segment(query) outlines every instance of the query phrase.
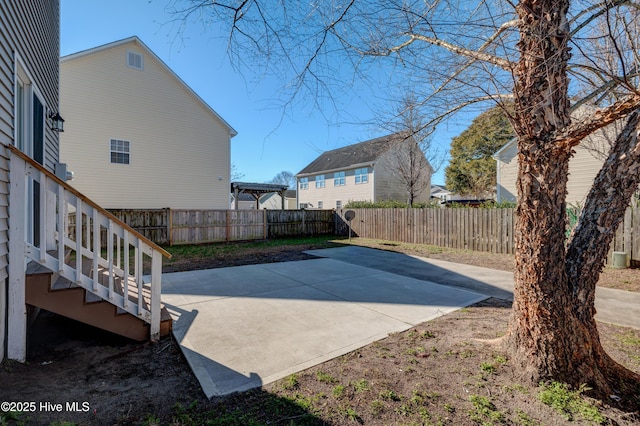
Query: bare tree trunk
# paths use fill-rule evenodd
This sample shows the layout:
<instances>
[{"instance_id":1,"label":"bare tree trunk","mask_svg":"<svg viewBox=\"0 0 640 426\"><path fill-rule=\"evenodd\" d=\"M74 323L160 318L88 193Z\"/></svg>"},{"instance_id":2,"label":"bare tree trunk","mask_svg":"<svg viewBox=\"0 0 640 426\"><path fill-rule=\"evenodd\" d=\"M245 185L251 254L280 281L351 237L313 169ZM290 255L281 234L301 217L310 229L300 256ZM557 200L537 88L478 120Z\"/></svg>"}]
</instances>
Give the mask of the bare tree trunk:
<instances>
[{"instance_id":1,"label":"bare tree trunk","mask_svg":"<svg viewBox=\"0 0 640 426\"><path fill-rule=\"evenodd\" d=\"M596 284L605 263L606 256L615 233L623 218L632 196L640 183L640 142L637 135L640 130L640 112L636 111L630 115L625 127L617 138L589 193L579 221L567 250L566 269L574 313L581 325L581 331L589 336L590 345L578 347L583 350L575 350L573 361L574 371L579 371L581 376L590 378L594 387L618 394L639 391L640 376L631 372L610 359L601 346L594 316L596 312L594 304Z\"/></svg>"},{"instance_id":2,"label":"bare tree trunk","mask_svg":"<svg viewBox=\"0 0 640 426\"><path fill-rule=\"evenodd\" d=\"M565 0L522 0L516 9L521 19L520 59L516 71L516 107L514 125L518 140L518 195L516 236L516 262L514 303L505 342L514 360L519 363L525 378L534 381L553 379L576 385L584 383L596 387L601 396L621 391L619 378L636 380L636 386L638 377L629 372L607 377L611 373L625 370L610 359L601 347L594 317L593 301L598 274L602 266L602 250L606 250L608 234L597 242L599 252L588 253L578 252L586 239L594 236L592 228L579 229L568 253L565 248L566 210L566 190L570 150L554 140L555 136L570 124L566 66L569 58L567 12L570 3ZM628 173L626 181L616 181L619 170L608 170L594 186L597 192L599 185L633 185ZM623 214L630 195L616 205L618 210L606 219L608 227ZM593 200L596 204L584 214L597 216L604 200ZM595 218L583 216L581 220L589 221ZM600 199L603 194L596 194L592 198ZM610 186L598 189L606 192ZM590 273L595 275L585 282Z\"/></svg>"}]
</instances>

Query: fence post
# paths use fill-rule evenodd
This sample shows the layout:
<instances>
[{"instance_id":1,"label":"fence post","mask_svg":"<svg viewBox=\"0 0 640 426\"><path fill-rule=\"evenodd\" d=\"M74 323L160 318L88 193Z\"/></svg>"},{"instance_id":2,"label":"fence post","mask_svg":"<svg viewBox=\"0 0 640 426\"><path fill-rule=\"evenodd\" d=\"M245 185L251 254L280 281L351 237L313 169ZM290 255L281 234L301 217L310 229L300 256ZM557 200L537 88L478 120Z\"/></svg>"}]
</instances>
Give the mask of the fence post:
<instances>
[{"instance_id":1,"label":"fence post","mask_svg":"<svg viewBox=\"0 0 640 426\"><path fill-rule=\"evenodd\" d=\"M168 233L167 238L169 246L173 246L173 234L172 236L173 214L171 208L167 208L168 212L167 214L168 218L167 229Z\"/></svg>"},{"instance_id":2,"label":"fence post","mask_svg":"<svg viewBox=\"0 0 640 426\"><path fill-rule=\"evenodd\" d=\"M265 241L268 237L267 232L267 209L263 209L263 239L265 239Z\"/></svg>"},{"instance_id":3,"label":"fence post","mask_svg":"<svg viewBox=\"0 0 640 426\"><path fill-rule=\"evenodd\" d=\"M231 212L230 210L226 210L226 224L225 222L226 228L226 233L225 238L228 243L230 240L230 234L231 222L230 224L231 216Z\"/></svg>"}]
</instances>

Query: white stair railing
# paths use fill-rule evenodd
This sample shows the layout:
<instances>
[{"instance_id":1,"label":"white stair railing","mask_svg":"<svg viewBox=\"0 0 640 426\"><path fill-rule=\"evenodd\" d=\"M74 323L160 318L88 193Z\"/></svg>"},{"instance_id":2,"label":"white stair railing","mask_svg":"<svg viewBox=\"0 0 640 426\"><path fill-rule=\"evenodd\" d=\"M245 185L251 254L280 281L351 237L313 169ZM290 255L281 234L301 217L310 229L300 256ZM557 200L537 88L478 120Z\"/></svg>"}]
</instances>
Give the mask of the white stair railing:
<instances>
[{"instance_id":1,"label":"white stair railing","mask_svg":"<svg viewBox=\"0 0 640 426\"><path fill-rule=\"evenodd\" d=\"M162 257L171 257L170 254L128 226L14 147L8 147L10 153L12 189L17 189L10 192L10 207L21 206L24 213L23 223L11 214L10 239L23 235L24 247L25 257L41 264L77 285L150 324L150 337L153 341L159 338L160 328L160 308ZM21 268L10 263L10 276ZM17 302L24 298L24 291L17 290ZM150 282L143 281L143 274L150 275ZM23 178L22 184L15 181ZM24 263L21 267L24 276Z\"/></svg>"}]
</instances>

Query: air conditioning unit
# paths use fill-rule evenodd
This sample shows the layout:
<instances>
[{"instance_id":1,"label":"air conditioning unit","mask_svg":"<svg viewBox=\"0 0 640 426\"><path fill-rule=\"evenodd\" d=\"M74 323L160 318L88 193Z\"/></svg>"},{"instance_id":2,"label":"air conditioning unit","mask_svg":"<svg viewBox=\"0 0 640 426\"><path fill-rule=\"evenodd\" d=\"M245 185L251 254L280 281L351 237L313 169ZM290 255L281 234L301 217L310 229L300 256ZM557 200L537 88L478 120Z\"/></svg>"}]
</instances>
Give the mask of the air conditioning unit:
<instances>
[{"instance_id":1,"label":"air conditioning unit","mask_svg":"<svg viewBox=\"0 0 640 426\"><path fill-rule=\"evenodd\" d=\"M55 166L55 175L60 179L64 181L69 181L73 180L74 176L74 172L72 171L68 171L67 168L67 164L65 163L56 163Z\"/></svg>"}]
</instances>

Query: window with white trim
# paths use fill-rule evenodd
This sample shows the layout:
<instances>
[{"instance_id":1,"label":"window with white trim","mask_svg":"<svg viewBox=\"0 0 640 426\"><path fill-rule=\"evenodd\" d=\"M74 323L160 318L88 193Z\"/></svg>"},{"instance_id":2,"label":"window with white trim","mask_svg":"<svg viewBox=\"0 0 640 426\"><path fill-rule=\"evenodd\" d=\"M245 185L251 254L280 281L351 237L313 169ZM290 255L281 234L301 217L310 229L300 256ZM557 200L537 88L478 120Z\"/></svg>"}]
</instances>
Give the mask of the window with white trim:
<instances>
[{"instance_id":1,"label":"window with white trim","mask_svg":"<svg viewBox=\"0 0 640 426\"><path fill-rule=\"evenodd\" d=\"M300 189L303 190L309 189L308 188L308 178L304 177L306 178L300 178L299 183Z\"/></svg>"},{"instance_id":2,"label":"window with white trim","mask_svg":"<svg viewBox=\"0 0 640 426\"><path fill-rule=\"evenodd\" d=\"M317 175L315 179L315 187L318 188L324 188L325 186L325 175Z\"/></svg>"},{"instance_id":3,"label":"window with white trim","mask_svg":"<svg viewBox=\"0 0 640 426\"><path fill-rule=\"evenodd\" d=\"M323 201L318 201L317 206L318 204L318 209L322 209L323 207Z\"/></svg>"},{"instance_id":4,"label":"window with white trim","mask_svg":"<svg viewBox=\"0 0 640 426\"><path fill-rule=\"evenodd\" d=\"M368 168L360 168L355 170L355 183L358 184L367 183L368 181Z\"/></svg>"},{"instance_id":5,"label":"window with white trim","mask_svg":"<svg viewBox=\"0 0 640 426\"><path fill-rule=\"evenodd\" d=\"M335 172L334 175L334 186L344 186L345 184L345 172L343 171L339 172Z\"/></svg>"},{"instance_id":6,"label":"window with white trim","mask_svg":"<svg viewBox=\"0 0 640 426\"><path fill-rule=\"evenodd\" d=\"M142 71L144 66L144 62L143 55L139 53L131 51L127 51L127 65L131 68Z\"/></svg>"},{"instance_id":7,"label":"window with white trim","mask_svg":"<svg viewBox=\"0 0 640 426\"><path fill-rule=\"evenodd\" d=\"M337 200L336 203L336 209L341 209L342 207L342 202L341 200Z\"/></svg>"},{"instance_id":8,"label":"window with white trim","mask_svg":"<svg viewBox=\"0 0 640 426\"><path fill-rule=\"evenodd\" d=\"M110 162L113 164L130 164L130 141L114 139L110 139Z\"/></svg>"},{"instance_id":9,"label":"window with white trim","mask_svg":"<svg viewBox=\"0 0 640 426\"><path fill-rule=\"evenodd\" d=\"M299 206L300 209L304 209L308 208L308 203L300 203Z\"/></svg>"}]
</instances>

